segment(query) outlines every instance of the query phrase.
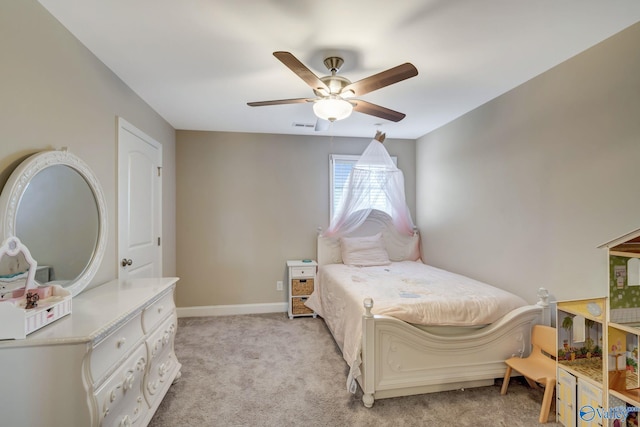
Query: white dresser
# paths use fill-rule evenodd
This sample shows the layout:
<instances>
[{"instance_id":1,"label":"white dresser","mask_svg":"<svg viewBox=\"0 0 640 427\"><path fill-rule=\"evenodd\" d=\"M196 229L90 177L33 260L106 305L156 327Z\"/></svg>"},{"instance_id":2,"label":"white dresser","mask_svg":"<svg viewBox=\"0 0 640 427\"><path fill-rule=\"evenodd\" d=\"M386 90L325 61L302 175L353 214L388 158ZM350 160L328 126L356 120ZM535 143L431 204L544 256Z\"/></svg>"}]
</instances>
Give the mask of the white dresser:
<instances>
[{"instance_id":1,"label":"white dresser","mask_svg":"<svg viewBox=\"0 0 640 427\"><path fill-rule=\"evenodd\" d=\"M74 297L72 314L51 324L21 340L0 341L0 426L66 426L147 426L171 384L180 374L181 366L174 353L174 340L177 324L174 296L177 277L124 281L116 280L86 291Z\"/></svg>"}]
</instances>

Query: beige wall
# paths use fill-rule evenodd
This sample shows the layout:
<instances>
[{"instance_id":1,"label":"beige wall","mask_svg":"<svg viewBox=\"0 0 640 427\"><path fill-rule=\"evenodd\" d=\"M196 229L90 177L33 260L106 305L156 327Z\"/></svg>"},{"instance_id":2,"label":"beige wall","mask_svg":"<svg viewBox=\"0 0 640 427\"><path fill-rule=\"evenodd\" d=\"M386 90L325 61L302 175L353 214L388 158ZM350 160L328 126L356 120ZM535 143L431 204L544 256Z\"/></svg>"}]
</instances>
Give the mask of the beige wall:
<instances>
[{"instance_id":1,"label":"beige wall","mask_svg":"<svg viewBox=\"0 0 640 427\"><path fill-rule=\"evenodd\" d=\"M175 275L175 130L146 104L81 44L35 0L11 0L0 2L0 51L3 59L0 69L0 186L4 185L11 172L22 159L35 152L64 146L88 163L102 184L107 201L109 226L107 252L92 285L99 284L117 277L116 214L116 191L117 117L121 116L162 144L164 165L163 202L164 275Z\"/></svg>"},{"instance_id":2,"label":"beige wall","mask_svg":"<svg viewBox=\"0 0 640 427\"><path fill-rule=\"evenodd\" d=\"M485 280L514 291L530 301L535 301L535 290L540 286L548 287L556 297L563 299L604 295L607 287L605 253L596 246L640 227L640 54L640 23L418 140L417 145L417 222L423 237L423 251L427 262Z\"/></svg>"},{"instance_id":3,"label":"beige wall","mask_svg":"<svg viewBox=\"0 0 640 427\"><path fill-rule=\"evenodd\" d=\"M327 228L329 221L329 154L360 154L371 140L364 138L335 138L332 142L329 137L210 132L177 131L177 140L177 268L181 281L177 291L177 301L180 307L285 302L287 293L276 291L276 281L286 279L286 259L316 258L316 227ZM415 140L394 140L390 135L384 143L390 153L398 156L398 166L404 171L409 208L415 213Z\"/></svg>"}]
</instances>

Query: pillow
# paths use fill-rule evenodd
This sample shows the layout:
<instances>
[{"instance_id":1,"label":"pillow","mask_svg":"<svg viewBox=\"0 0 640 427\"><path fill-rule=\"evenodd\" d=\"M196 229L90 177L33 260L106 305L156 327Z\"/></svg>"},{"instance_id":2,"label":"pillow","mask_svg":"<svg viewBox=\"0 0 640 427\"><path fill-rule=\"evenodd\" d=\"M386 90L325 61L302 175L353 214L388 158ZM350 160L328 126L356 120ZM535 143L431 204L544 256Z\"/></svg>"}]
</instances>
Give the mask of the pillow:
<instances>
[{"instance_id":1,"label":"pillow","mask_svg":"<svg viewBox=\"0 0 640 427\"><path fill-rule=\"evenodd\" d=\"M387 240L385 234L383 234L383 241L386 242L385 246L387 250L390 261L394 262L405 261L416 261L421 258L420 249L420 239L418 234L408 237L402 235L400 240L393 240L391 235Z\"/></svg>"},{"instance_id":2,"label":"pillow","mask_svg":"<svg viewBox=\"0 0 640 427\"><path fill-rule=\"evenodd\" d=\"M371 266L388 265L391 263L388 255L383 243L381 233L372 236L362 237L345 237L341 238L341 252L344 265L360 266Z\"/></svg>"},{"instance_id":3,"label":"pillow","mask_svg":"<svg viewBox=\"0 0 640 427\"><path fill-rule=\"evenodd\" d=\"M317 253L317 260L320 265L329 264L342 264L341 252L341 248L340 239L336 237L318 236Z\"/></svg>"}]
</instances>

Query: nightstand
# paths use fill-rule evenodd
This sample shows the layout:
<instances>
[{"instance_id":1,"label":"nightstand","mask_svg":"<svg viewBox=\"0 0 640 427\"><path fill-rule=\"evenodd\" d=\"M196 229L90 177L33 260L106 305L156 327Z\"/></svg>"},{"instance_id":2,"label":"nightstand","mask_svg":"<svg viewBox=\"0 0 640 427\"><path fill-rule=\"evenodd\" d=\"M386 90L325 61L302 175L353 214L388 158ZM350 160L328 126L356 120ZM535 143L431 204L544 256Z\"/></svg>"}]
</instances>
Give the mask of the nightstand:
<instances>
[{"instance_id":1,"label":"nightstand","mask_svg":"<svg viewBox=\"0 0 640 427\"><path fill-rule=\"evenodd\" d=\"M308 261L296 260L287 260L288 274L288 286L289 304L288 315L290 319L301 316L311 316L316 317L317 314L303 304L314 290L314 283L316 278L317 262L312 260Z\"/></svg>"}]
</instances>

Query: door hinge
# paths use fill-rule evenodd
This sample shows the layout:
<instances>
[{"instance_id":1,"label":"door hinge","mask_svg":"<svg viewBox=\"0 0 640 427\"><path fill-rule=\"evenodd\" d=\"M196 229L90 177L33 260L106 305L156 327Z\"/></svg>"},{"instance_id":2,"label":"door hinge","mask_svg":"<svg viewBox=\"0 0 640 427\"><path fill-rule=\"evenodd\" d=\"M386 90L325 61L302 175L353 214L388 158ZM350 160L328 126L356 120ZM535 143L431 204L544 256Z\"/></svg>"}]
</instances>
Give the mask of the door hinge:
<instances>
[{"instance_id":1,"label":"door hinge","mask_svg":"<svg viewBox=\"0 0 640 427\"><path fill-rule=\"evenodd\" d=\"M162 176L161 175L161 172L162 168L163 167L159 166L157 168L158 173L158 177Z\"/></svg>"},{"instance_id":2,"label":"door hinge","mask_svg":"<svg viewBox=\"0 0 640 427\"><path fill-rule=\"evenodd\" d=\"M161 239L159 236L157 239L157 245L160 246L161 246Z\"/></svg>"}]
</instances>

